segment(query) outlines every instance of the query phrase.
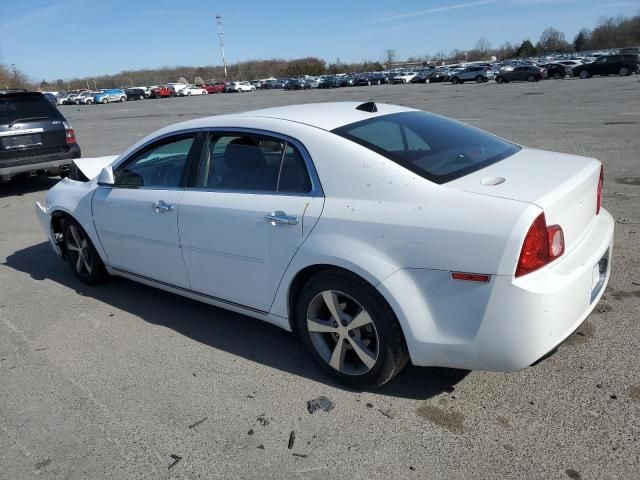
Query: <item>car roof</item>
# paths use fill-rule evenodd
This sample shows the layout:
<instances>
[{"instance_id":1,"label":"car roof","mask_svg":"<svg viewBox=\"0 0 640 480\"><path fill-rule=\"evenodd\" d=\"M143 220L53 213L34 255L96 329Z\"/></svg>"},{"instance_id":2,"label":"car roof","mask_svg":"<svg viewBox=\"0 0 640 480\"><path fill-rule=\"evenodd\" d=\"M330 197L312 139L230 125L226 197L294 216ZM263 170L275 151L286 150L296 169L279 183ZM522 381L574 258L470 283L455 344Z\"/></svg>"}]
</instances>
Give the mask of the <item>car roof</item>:
<instances>
[{"instance_id":1,"label":"car roof","mask_svg":"<svg viewBox=\"0 0 640 480\"><path fill-rule=\"evenodd\" d=\"M250 111L233 115L240 116L274 118L305 124L326 130L332 130L348 124L393 113L415 111L415 109L401 106L376 103L377 112L367 112L355 109L363 102L327 102L325 103L301 104Z\"/></svg>"}]
</instances>

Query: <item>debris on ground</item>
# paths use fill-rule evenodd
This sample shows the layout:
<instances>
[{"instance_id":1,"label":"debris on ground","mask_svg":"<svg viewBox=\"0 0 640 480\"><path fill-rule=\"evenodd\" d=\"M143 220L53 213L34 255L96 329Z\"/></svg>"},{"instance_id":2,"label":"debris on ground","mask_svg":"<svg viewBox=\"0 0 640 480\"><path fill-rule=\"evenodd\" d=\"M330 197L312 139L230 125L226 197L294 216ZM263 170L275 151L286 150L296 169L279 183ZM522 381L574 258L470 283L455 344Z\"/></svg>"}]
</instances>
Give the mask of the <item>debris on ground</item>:
<instances>
[{"instance_id":1,"label":"debris on ground","mask_svg":"<svg viewBox=\"0 0 640 480\"><path fill-rule=\"evenodd\" d=\"M192 429L198 426L207 420L207 417L204 417L204 418L188 426L189 429Z\"/></svg>"},{"instance_id":2,"label":"debris on ground","mask_svg":"<svg viewBox=\"0 0 640 480\"><path fill-rule=\"evenodd\" d=\"M254 434L254 430L252 429L251 428L248 432L248 435L252 435Z\"/></svg>"},{"instance_id":3,"label":"debris on ground","mask_svg":"<svg viewBox=\"0 0 640 480\"><path fill-rule=\"evenodd\" d=\"M381 414L390 419L394 419L397 415L395 411L393 409L389 408L389 409L382 410L384 409L378 409Z\"/></svg>"},{"instance_id":4,"label":"debris on ground","mask_svg":"<svg viewBox=\"0 0 640 480\"><path fill-rule=\"evenodd\" d=\"M258 422L264 427L266 427L269 423L269 422L265 417L264 415L260 415L257 419Z\"/></svg>"},{"instance_id":5,"label":"debris on ground","mask_svg":"<svg viewBox=\"0 0 640 480\"><path fill-rule=\"evenodd\" d=\"M309 456L306 454L302 454L293 452L292 454L293 456L302 458L306 458Z\"/></svg>"},{"instance_id":6,"label":"debris on ground","mask_svg":"<svg viewBox=\"0 0 640 480\"><path fill-rule=\"evenodd\" d=\"M292 430L289 437L288 448L288 449L292 449L293 446L295 441L295 432L293 431Z\"/></svg>"},{"instance_id":7,"label":"debris on ground","mask_svg":"<svg viewBox=\"0 0 640 480\"><path fill-rule=\"evenodd\" d=\"M260 449L265 450L265 448L263 444L261 444L256 448Z\"/></svg>"},{"instance_id":8,"label":"debris on ground","mask_svg":"<svg viewBox=\"0 0 640 480\"><path fill-rule=\"evenodd\" d=\"M169 465L168 469L170 469L178 463L182 458L183 457L173 454L170 455L170 456L174 461Z\"/></svg>"},{"instance_id":9,"label":"debris on ground","mask_svg":"<svg viewBox=\"0 0 640 480\"><path fill-rule=\"evenodd\" d=\"M369 403L366 403L366 407L369 408L373 408L373 404Z\"/></svg>"},{"instance_id":10,"label":"debris on ground","mask_svg":"<svg viewBox=\"0 0 640 480\"><path fill-rule=\"evenodd\" d=\"M326 412L329 412L334 409L334 404L326 396L320 396L307 402L307 408L310 414L314 413L318 410L322 410Z\"/></svg>"}]
</instances>

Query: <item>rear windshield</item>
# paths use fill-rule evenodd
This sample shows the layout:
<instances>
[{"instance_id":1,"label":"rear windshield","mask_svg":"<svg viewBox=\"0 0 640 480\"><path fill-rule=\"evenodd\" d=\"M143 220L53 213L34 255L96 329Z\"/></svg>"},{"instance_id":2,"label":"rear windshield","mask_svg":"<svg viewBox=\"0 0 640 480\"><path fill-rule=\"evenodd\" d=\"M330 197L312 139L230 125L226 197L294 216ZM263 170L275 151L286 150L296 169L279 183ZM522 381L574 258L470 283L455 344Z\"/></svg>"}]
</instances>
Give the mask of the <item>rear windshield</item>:
<instances>
[{"instance_id":1,"label":"rear windshield","mask_svg":"<svg viewBox=\"0 0 640 480\"><path fill-rule=\"evenodd\" d=\"M59 118L58 110L42 95L0 95L0 125L6 125L15 122L24 122L35 121L52 118Z\"/></svg>"},{"instance_id":2,"label":"rear windshield","mask_svg":"<svg viewBox=\"0 0 640 480\"><path fill-rule=\"evenodd\" d=\"M378 153L429 180L439 184L451 181L504 159L519 151L520 147L481 130L447 118L424 112L403 112L378 117L347 125L334 130L333 132Z\"/></svg>"}]
</instances>

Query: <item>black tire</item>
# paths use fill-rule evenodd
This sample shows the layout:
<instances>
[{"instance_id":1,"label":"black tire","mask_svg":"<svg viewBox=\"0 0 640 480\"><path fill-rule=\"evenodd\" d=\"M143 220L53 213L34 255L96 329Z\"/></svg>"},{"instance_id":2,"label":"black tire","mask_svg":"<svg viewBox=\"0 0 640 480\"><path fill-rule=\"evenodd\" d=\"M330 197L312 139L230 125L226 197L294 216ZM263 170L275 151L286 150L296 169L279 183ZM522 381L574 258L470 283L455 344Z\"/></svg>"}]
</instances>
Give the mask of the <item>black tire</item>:
<instances>
[{"instance_id":1,"label":"black tire","mask_svg":"<svg viewBox=\"0 0 640 480\"><path fill-rule=\"evenodd\" d=\"M86 284L93 285L101 283L105 281L108 275L103 262L86 232L75 220L68 218L64 221L63 232L63 241L66 259L77 278ZM71 249L79 246L82 250L84 260L79 258L82 252L78 252Z\"/></svg>"},{"instance_id":2,"label":"black tire","mask_svg":"<svg viewBox=\"0 0 640 480\"><path fill-rule=\"evenodd\" d=\"M106 104L110 102L109 101L106 97L102 99L101 102L102 104Z\"/></svg>"},{"instance_id":3,"label":"black tire","mask_svg":"<svg viewBox=\"0 0 640 480\"><path fill-rule=\"evenodd\" d=\"M122 102L126 102L127 98L126 96L122 96L119 101Z\"/></svg>"},{"instance_id":4,"label":"black tire","mask_svg":"<svg viewBox=\"0 0 640 480\"><path fill-rule=\"evenodd\" d=\"M460 81L458 77L454 77L451 79L451 83L454 84L459 84L460 82Z\"/></svg>"},{"instance_id":5,"label":"black tire","mask_svg":"<svg viewBox=\"0 0 640 480\"><path fill-rule=\"evenodd\" d=\"M496 77L495 81L500 84L504 83L505 80L504 77L499 75L499 76Z\"/></svg>"},{"instance_id":6,"label":"black tire","mask_svg":"<svg viewBox=\"0 0 640 480\"><path fill-rule=\"evenodd\" d=\"M479 83L483 83L484 80L482 76L480 75L478 75L475 80L476 80L476 83L481 84Z\"/></svg>"},{"instance_id":7,"label":"black tire","mask_svg":"<svg viewBox=\"0 0 640 480\"><path fill-rule=\"evenodd\" d=\"M582 79L586 79L590 77L591 76L587 70L583 70L577 75Z\"/></svg>"},{"instance_id":8,"label":"black tire","mask_svg":"<svg viewBox=\"0 0 640 480\"><path fill-rule=\"evenodd\" d=\"M556 79L561 79L563 77L561 73L560 72L556 72L553 74L553 78Z\"/></svg>"},{"instance_id":9,"label":"black tire","mask_svg":"<svg viewBox=\"0 0 640 480\"><path fill-rule=\"evenodd\" d=\"M620 76L629 76L631 72L631 71L628 67L624 66L620 68L619 73Z\"/></svg>"},{"instance_id":10,"label":"black tire","mask_svg":"<svg viewBox=\"0 0 640 480\"><path fill-rule=\"evenodd\" d=\"M536 81L536 76L535 76L531 74L531 75L528 76L527 79L528 82L532 82Z\"/></svg>"},{"instance_id":11,"label":"black tire","mask_svg":"<svg viewBox=\"0 0 640 480\"><path fill-rule=\"evenodd\" d=\"M391 308L377 290L367 282L352 273L340 270L326 270L315 275L303 286L297 299L295 320L298 333L303 343L315 360L327 374L339 382L351 388L376 388L388 382L404 368L409 358L408 352L401 328ZM321 293L327 291L335 291L342 292L356 301L368 313L372 323L377 347L377 356L372 366L362 373L344 373L332 367L321 355L315 347L307 326L307 314L313 302ZM337 341L343 341L351 350L352 340L345 337ZM356 351L351 351L352 358L357 358ZM328 334L331 341L333 334Z\"/></svg>"}]
</instances>

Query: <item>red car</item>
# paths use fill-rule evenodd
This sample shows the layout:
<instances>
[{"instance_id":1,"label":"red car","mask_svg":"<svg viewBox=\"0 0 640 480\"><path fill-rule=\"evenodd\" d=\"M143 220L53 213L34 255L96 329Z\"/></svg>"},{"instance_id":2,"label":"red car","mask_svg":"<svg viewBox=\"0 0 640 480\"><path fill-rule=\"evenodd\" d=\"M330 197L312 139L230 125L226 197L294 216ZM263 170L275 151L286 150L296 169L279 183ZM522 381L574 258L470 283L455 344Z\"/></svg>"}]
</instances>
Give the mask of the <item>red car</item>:
<instances>
[{"instance_id":1,"label":"red car","mask_svg":"<svg viewBox=\"0 0 640 480\"><path fill-rule=\"evenodd\" d=\"M208 94L219 93L223 93L225 90L225 84L223 83L216 83L212 85L202 84L203 85L199 85L197 86L206 90Z\"/></svg>"},{"instance_id":2,"label":"red car","mask_svg":"<svg viewBox=\"0 0 640 480\"><path fill-rule=\"evenodd\" d=\"M165 98L170 97L173 95L173 91L166 86L160 86L152 90L151 95L152 97L157 98Z\"/></svg>"}]
</instances>

